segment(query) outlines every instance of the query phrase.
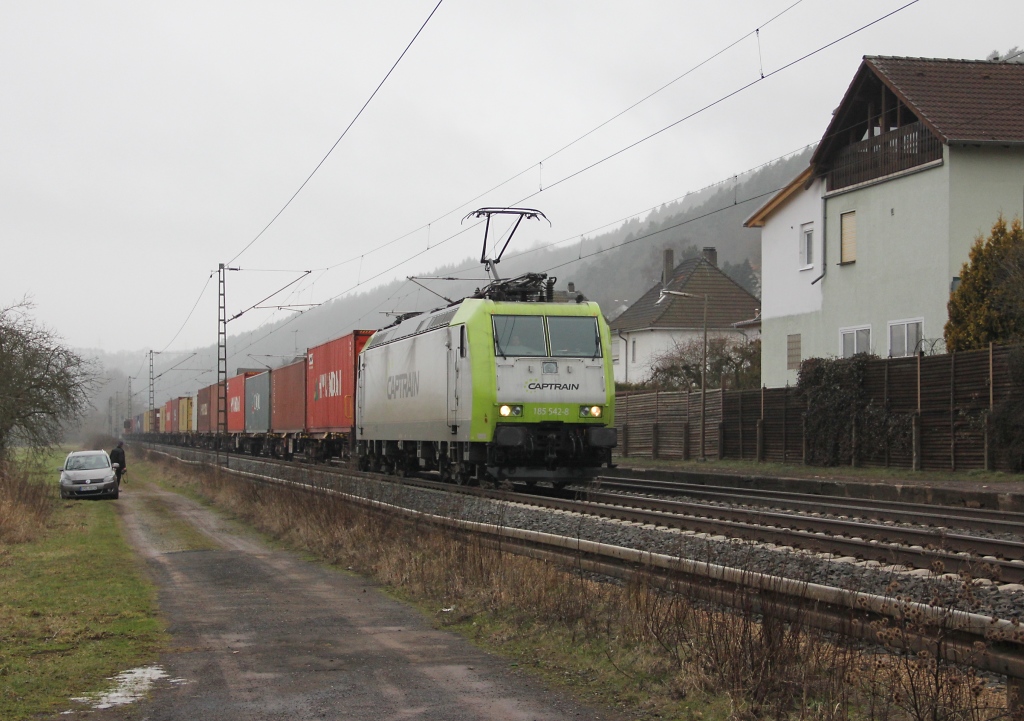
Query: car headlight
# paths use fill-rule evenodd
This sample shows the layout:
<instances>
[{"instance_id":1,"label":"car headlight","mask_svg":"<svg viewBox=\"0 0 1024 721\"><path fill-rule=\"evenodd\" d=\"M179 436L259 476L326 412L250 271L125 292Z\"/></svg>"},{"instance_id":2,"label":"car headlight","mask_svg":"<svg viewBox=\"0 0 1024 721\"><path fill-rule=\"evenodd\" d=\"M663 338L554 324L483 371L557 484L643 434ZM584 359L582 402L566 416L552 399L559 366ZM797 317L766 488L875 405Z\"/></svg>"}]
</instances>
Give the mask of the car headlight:
<instances>
[{"instance_id":1,"label":"car headlight","mask_svg":"<svg viewBox=\"0 0 1024 721\"><path fill-rule=\"evenodd\" d=\"M603 413L603 407L594 405L596 406L581 406L579 415L583 418L600 418Z\"/></svg>"},{"instance_id":2,"label":"car headlight","mask_svg":"<svg viewBox=\"0 0 1024 721\"><path fill-rule=\"evenodd\" d=\"M499 407L499 414L503 417L521 417L523 414L523 405L510 405L506 404Z\"/></svg>"}]
</instances>

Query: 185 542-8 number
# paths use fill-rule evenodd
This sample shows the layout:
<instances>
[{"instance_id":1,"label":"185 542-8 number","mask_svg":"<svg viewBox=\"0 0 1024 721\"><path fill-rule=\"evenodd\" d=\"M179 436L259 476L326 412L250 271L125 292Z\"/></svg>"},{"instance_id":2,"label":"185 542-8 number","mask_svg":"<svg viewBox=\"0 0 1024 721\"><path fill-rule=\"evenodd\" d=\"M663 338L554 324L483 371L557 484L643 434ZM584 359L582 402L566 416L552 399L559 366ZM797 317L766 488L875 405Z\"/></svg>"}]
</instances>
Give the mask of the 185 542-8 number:
<instances>
[{"instance_id":1,"label":"185 542-8 number","mask_svg":"<svg viewBox=\"0 0 1024 721\"><path fill-rule=\"evenodd\" d=\"M548 417L567 417L571 415L570 409L565 407L549 406L536 406L531 409L533 416Z\"/></svg>"}]
</instances>

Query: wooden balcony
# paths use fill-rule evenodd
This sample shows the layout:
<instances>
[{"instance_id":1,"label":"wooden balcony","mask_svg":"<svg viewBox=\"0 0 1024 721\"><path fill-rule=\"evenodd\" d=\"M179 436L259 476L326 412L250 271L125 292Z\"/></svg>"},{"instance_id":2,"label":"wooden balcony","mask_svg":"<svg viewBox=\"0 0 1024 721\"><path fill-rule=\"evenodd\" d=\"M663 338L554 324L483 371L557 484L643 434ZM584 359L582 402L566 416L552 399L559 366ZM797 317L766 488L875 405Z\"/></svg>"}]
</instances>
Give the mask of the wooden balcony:
<instances>
[{"instance_id":1,"label":"wooden balcony","mask_svg":"<svg viewBox=\"0 0 1024 721\"><path fill-rule=\"evenodd\" d=\"M836 190L910 169L942 158L942 142L920 122L915 122L846 147L837 152L832 161L826 177L828 191Z\"/></svg>"}]
</instances>

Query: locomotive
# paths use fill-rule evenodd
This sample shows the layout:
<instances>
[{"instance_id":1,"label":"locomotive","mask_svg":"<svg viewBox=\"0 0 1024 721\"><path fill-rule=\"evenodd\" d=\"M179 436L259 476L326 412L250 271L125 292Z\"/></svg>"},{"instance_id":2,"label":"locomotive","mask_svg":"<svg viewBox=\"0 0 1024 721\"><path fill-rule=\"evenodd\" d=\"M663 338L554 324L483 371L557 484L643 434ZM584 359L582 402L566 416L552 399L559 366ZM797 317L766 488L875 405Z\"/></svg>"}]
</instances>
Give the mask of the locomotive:
<instances>
[{"instance_id":1,"label":"locomotive","mask_svg":"<svg viewBox=\"0 0 1024 721\"><path fill-rule=\"evenodd\" d=\"M585 476L610 460L618 437L614 425L614 384L610 359L610 331L596 303L515 302L482 297L466 299L439 311L407 319L373 335L360 355L356 399L356 440L361 468L405 473L431 469L458 483L500 479L564 482ZM523 279L538 287L546 279L539 275Z\"/></svg>"}]
</instances>

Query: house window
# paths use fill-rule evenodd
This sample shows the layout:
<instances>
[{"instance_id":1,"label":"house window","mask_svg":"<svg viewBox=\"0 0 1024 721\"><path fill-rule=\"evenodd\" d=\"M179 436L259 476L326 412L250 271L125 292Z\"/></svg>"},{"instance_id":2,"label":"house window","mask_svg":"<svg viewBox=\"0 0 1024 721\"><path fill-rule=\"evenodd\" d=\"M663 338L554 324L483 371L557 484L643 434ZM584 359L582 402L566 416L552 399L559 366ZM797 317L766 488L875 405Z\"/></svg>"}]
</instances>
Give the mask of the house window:
<instances>
[{"instance_id":1,"label":"house window","mask_svg":"<svg viewBox=\"0 0 1024 721\"><path fill-rule=\"evenodd\" d=\"M619 339L614 339L611 344L612 348L612 364L619 364L620 345L622 341Z\"/></svg>"},{"instance_id":2,"label":"house window","mask_svg":"<svg viewBox=\"0 0 1024 721\"><path fill-rule=\"evenodd\" d=\"M840 214L840 234L841 238L840 261L841 264L856 262L857 239L856 215L854 211Z\"/></svg>"},{"instance_id":3,"label":"house window","mask_svg":"<svg viewBox=\"0 0 1024 721\"><path fill-rule=\"evenodd\" d=\"M631 362L636 362L636 343L635 339L631 341Z\"/></svg>"},{"instance_id":4,"label":"house window","mask_svg":"<svg viewBox=\"0 0 1024 721\"><path fill-rule=\"evenodd\" d=\"M889 357L902 357L915 355L920 349L923 323L921 319L895 321L889 323Z\"/></svg>"},{"instance_id":5,"label":"house window","mask_svg":"<svg viewBox=\"0 0 1024 721\"><path fill-rule=\"evenodd\" d=\"M871 349L871 333L870 326L860 326L840 329L840 339L841 357L848 358L859 353L869 353Z\"/></svg>"},{"instance_id":6,"label":"house window","mask_svg":"<svg viewBox=\"0 0 1024 721\"><path fill-rule=\"evenodd\" d=\"M801 226L800 235L800 263L802 268L809 268L813 266L814 259L813 246L813 223L808 223Z\"/></svg>"},{"instance_id":7,"label":"house window","mask_svg":"<svg viewBox=\"0 0 1024 721\"><path fill-rule=\"evenodd\" d=\"M799 370L801 359L801 334L791 334L787 336L787 370Z\"/></svg>"}]
</instances>

